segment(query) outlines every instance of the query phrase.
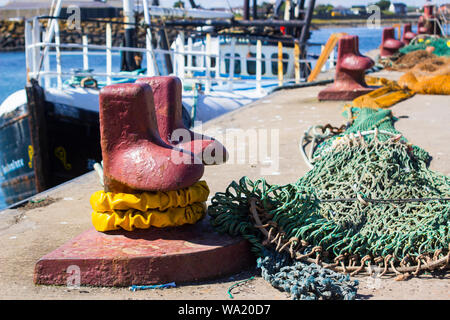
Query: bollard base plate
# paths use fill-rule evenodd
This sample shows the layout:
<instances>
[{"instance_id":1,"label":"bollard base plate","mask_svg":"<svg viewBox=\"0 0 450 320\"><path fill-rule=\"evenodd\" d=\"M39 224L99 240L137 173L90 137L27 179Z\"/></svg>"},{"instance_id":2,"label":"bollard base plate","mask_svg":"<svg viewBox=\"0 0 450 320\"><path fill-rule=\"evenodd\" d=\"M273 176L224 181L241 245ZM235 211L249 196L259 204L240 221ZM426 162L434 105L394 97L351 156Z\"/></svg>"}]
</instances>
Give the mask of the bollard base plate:
<instances>
[{"instance_id":1,"label":"bollard base plate","mask_svg":"<svg viewBox=\"0 0 450 320\"><path fill-rule=\"evenodd\" d=\"M215 233L210 226L207 217L194 225L160 229L155 228L130 232L124 231L99 232L92 228L79 235L60 247L41 258L35 265L34 280L35 284L54 285L71 285L76 282L76 271L79 271L78 284L92 286L122 286L189 282L216 278L241 271L255 263L256 259L250 251L250 244L245 240Z\"/></svg>"},{"instance_id":2,"label":"bollard base plate","mask_svg":"<svg viewBox=\"0 0 450 320\"><path fill-rule=\"evenodd\" d=\"M330 100L335 101L348 101L353 100L361 96L371 92L379 87L358 87L354 89L344 89L333 86L333 85L319 92L318 97L318 101L326 101Z\"/></svg>"}]
</instances>

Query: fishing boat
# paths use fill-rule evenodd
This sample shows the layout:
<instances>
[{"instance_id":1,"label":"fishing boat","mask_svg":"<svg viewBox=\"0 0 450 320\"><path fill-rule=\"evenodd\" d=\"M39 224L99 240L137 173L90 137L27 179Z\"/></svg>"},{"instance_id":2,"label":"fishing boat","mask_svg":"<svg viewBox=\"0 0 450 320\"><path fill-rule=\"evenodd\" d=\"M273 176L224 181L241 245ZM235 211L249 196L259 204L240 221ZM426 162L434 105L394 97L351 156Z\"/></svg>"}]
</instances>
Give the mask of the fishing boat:
<instances>
[{"instance_id":1,"label":"fishing boat","mask_svg":"<svg viewBox=\"0 0 450 320\"><path fill-rule=\"evenodd\" d=\"M298 83L305 81L309 73L311 60L307 56L307 44L311 19L315 1L309 0L306 7L304 0L300 0L293 4L287 0L283 18L279 9L283 1L278 1L271 19L258 19L255 0L251 18L249 0L244 0L244 19L237 20L232 13L199 9L192 0L192 9L151 6L144 0L139 7L131 0L123 0L124 22L101 19L95 20L105 26L105 45L90 44L86 34L82 34L82 43L62 43L60 35L61 0L53 2L49 16L33 18L25 21L27 84L25 88L10 95L0 106L0 186L7 205L13 205L38 193L88 172L94 168L94 164L101 161L98 110L99 91L103 86L115 83L133 82L138 78L159 75L176 75L183 81L183 119L187 127L192 127L196 121L206 121L259 99L270 92L271 88L291 82ZM114 22L124 25L124 46L113 46L111 26ZM67 55L82 57L80 66L66 70L61 61ZM106 63L103 72L90 67L89 57L104 56ZM145 46L138 46L135 34L137 27L146 29ZM167 29L178 31L176 38L170 44L167 35ZM144 23L136 23L135 15L140 9L143 13ZM278 30L278 34L268 36L266 32L267 27ZM47 21L47 28L43 30L42 21ZM120 58L120 66L112 64Z\"/></svg>"}]
</instances>

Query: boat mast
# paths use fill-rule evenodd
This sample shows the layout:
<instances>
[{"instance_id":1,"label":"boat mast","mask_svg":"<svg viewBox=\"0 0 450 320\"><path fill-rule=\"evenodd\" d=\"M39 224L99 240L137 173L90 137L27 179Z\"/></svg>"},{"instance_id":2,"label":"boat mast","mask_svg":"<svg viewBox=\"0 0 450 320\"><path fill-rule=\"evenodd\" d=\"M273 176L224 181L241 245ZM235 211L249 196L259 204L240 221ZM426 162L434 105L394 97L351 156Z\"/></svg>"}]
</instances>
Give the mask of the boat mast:
<instances>
[{"instance_id":1,"label":"boat mast","mask_svg":"<svg viewBox=\"0 0 450 320\"><path fill-rule=\"evenodd\" d=\"M55 27L57 23L58 23L56 19L49 19L49 22L47 26L47 29L44 35L44 42L47 44L51 42L55 32ZM45 45L43 51L40 55L40 58L37 70L34 70L36 79L39 81L40 74L39 73L42 68L44 61L48 54L49 49L49 45ZM56 5L53 1L52 3L52 7L50 9L50 15L52 15L56 17L60 15L62 4L62 0L57 0Z\"/></svg>"},{"instance_id":2,"label":"boat mast","mask_svg":"<svg viewBox=\"0 0 450 320\"><path fill-rule=\"evenodd\" d=\"M250 19L249 8L249 4L250 0L244 0L244 20L248 20Z\"/></svg>"},{"instance_id":3,"label":"boat mast","mask_svg":"<svg viewBox=\"0 0 450 320\"><path fill-rule=\"evenodd\" d=\"M257 0L253 0L252 11L252 15L254 20L258 19L257 18Z\"/></svg>"},{"instance_id":4,"label":"boat mast","mask_svg":"<svg viewBox=\"0 0 450 320\"><path fill-rule=\"evenodd\" d=\"M125 26L125 33L124 46L133 48L136 47L136 40L135 17L135 5L134 0L123 0L123 11ZM122 55L121 71L133 71L140 68L137 64L135 60L135 56L137 53L129 51L125 51Z\"/></svg>"},{"instance_id":5,"label":"boat mast","mask_svg":"<svg viewBox=\"0 0 450 320\"><path fill-rule=\"evenodd\" d=\"M250 0L244 0L244 7L243 5L244 14L243 19L246 20L250 20ZM258 19L257 18L257 0L252 0L252 13L251 15L254 20Z\"/></svg>"},{"instance_id":6,"label":"boat mast","mask_svg":"<svg viewBox=\"0 0 450 320\"><path fill-rule=\"evenodd\" d=\"M309 0L307 9L305 10L305 14L301 17L305 19L305 25L301 28L299 41L300 47L300 53L301 51L300 58L303 59L307 59L306 47L307 49L307 42L310 36L310 30L309 30L312 18L315 5L315 0ZM310 71L310 66L308 67L304 64L302 64L301 73L301 77L308 78ZM301 5L304 5L304 1L302 1Z\"/></svg>"},{"instance_id":7,"label":"boat mast","mask_svg":"<svg viewBox=\"0 0 450 320\"><path fill-rule=\"evenodd\" d=\"M195 2L194 0L189 0L191 7L194 9L198 8L198 6Z\"/></svg>"}]
</instances>

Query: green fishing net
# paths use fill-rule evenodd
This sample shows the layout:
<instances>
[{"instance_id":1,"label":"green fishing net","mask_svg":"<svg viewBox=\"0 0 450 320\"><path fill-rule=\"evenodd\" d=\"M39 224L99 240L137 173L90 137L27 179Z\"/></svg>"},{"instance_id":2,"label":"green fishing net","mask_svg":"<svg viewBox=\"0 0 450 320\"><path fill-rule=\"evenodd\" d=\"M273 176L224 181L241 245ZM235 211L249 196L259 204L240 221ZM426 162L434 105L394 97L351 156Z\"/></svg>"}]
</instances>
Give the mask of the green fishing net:
<instances>
[{"instance_id":1,"label":"green fishing net","mask_svg":"<svg viewBox=\"0 0 450 320\"><path fill-rule=\"evenodd\" d=\"M287 185L270 185L264 178L253 181L246 177L231 183L224 192L215 193L208 210L213 227L219 232L243 237L249 240L256 254L260 255L265 245L273 242L278 248L284 243L290 243L298 253L304 248L320 246L323 261L332 263L338 257L370 257L375 260L389 257L395 265L407 266L416 263L426 254L435 260L442 259L449 248L450 178L428 168L430 157L425 150L409 144L394 127L395 118L389 110L380 110L351 108L344 114L347 118L355 118L343 133L331 136L318 145L313 157L313 168L295 182ZM273 226L280 235L275 240L264 234L251 212L250 205L252 199L257 201L262 225Z\"/></svg>"},{"instance_id":2,"label":"green fishing net","mask_svg":"<svg viewBox=\"0 0 450 320\"><path fill-rule=\"evenodd\" d=\"M450 56L450 40L445 38L430 37L426 38L419 38L414 40L410 42L410 44L405 46L399 50L401 54L406 54L415 51L420 50L424 50L428 47L431 46L435 48L433 54L440 56Z\"/></svg>"}]
</instances>

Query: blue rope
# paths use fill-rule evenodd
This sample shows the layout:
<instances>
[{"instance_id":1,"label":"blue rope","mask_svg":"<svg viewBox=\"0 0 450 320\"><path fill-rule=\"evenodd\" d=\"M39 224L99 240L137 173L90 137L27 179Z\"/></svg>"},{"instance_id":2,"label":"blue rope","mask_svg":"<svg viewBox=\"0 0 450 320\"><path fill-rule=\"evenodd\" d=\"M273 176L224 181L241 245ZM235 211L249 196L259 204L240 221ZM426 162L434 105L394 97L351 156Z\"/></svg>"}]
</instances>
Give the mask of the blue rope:
<instances>
[{"instance_id":1,"label":"blue rope","mask_svg":"<svg viewBox=\"0 0 450 320\"><path fill-rule=\"evenodd\" d=\"M175 281L170 283L158 285L132 285L129 289L134 292L135 291L139 290L156 289L161 289L165 288L176 287Z\"/></svg>"},{"instance_id":2,"label":"blue rope","mask_svg":"<svg viewBox=\"0 0 450 320\"><path fill-rule=\"evenodd\" d=\"M357 288L359 284L357 280L351 281L349 275L341 274L329 269L324 268L314 263L307 264L299 261L294 261L288 254L264 250L263 257L258 258L257 265L262 271L262 277L274 287L280 290L290 293L292 300L355 300Z\"/></svg>"},{"instance_id":3,"label":"blue rope","mask_svg":"<svg viewBox=\"0 0 450 320\"><path fill-rule=\"evenodd\" d=\"M235 287L243 283L254 279L254 276L253 276L249 278L244 280L239 281L233 285L229 287L228 291L227 292L230 298L233 299L234 299L233 295L231 294L231 290Z\"/></svg>"}]
</instances>

